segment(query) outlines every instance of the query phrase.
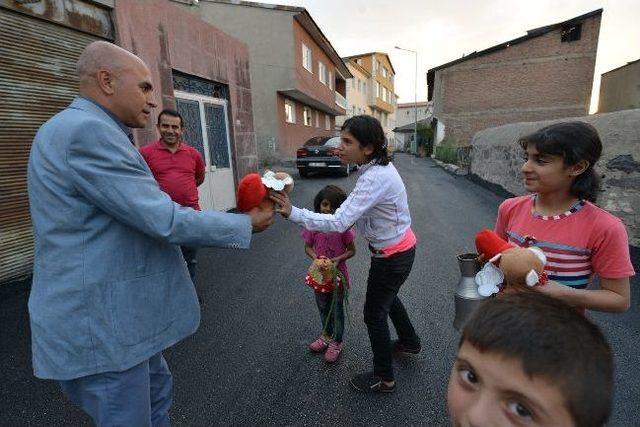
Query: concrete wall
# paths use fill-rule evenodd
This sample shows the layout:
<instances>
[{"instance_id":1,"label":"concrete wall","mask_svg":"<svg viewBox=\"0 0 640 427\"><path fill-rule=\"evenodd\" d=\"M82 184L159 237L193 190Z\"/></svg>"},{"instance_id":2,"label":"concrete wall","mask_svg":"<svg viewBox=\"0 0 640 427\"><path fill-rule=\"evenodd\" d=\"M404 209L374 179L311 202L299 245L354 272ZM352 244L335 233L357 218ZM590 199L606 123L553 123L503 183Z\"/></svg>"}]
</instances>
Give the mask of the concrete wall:
<instances>
[{"instance_id":1,"label":"concrete wall","mask_svg":"<svg viewBox=\"0 0 640 427\"><path fill-rule=\"evenodd\" d=\"M232 156L236 181L244 175L257 169L257 153L252 112L252 92L249 74L249 51L247 45L181 9L173 3L162 0L118 0L116 7L117 43L141 57L150 68L155 85L156 99L160 107L174 108L172 69L229 85L230 113L229 118ZM136 131L137 144L143 145L157 139L156 117L152 117L145 128ZM160 108L153 113L160 113Z\"/></svg>"},{"instance_id":2,"label":"concrete wall","mask_svg":"<svg viewBox=\"0 0 640 427\"><path fill-rule=\"evenodd\" d=\"M583 20L580 40L569 42L561 42L561 33L559 29L484 55L461 62L435 72L433 97L434 105L434 115L447 126L447 135L461 145L467 145L475 133L484 128L515 122L544 120L588 114L600 24L600 15Z\"/></svg>"},{"instance_id":3,"label":"concrete wall","mask_svg":"<svg viewBox=\"0 0 640 427\"><path fill-rule=\"evenodd\" d=\"M603 144L603 154L595 169L604 177L602 181L602 192L598 198L598 205L622 219L627 226L631 245L640 246L640 109L617 112L557 120L540 122L516 123L482 130L473 137L472 144L470 172L485 181L498 186L513 194L524 194L520 171L522 163L522 150L516 142L519 138L549 124L570 120L578 120L590 123L598 130Z\"/></svg>"},{"instance_id":4,"label":"concrete wall","mask_svg":"<svg viewBox=\"0 0 640 427\"><path fill-rule=\"evenodd\" d=\"M627 65L601 75L601 83L599 97L599 104L598 113L610 112L638 108L640 108L640 59Z\"/></svg>"},{"instance_id":5,"label":"concrete wall","mask_svg":"<svg viewBox=\"0 0 640 427\"><path fill-rule=\"evenodd\" d=\"M446 131L446 127L443 122L438 121L436 125L435 136L434 141L435 145L439 144L444 140Z\"/></svg>"}]
</instances>

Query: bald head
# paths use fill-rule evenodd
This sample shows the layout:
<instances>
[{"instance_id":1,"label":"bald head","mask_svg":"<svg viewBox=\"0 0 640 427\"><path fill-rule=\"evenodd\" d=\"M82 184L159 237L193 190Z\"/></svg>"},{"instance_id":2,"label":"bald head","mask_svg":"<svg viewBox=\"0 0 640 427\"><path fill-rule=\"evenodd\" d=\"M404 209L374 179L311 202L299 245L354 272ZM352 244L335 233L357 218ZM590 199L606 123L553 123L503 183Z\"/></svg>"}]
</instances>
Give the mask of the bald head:
<instances>
[{"instance_id":1,"label":"bald head","mask_svg":"<svg viewBox=\"0 0 640 427\"><path fill-rule=\"evenodd\" d=\"M100 70L104 70L116 75L130 67L143 64L142 60L132 53L120 47L108 42L102 41L96 41L86 46L77 63L77 72L81 85L90 84L93 79L95 81L97 75Z\"/></svg>"},{"instance_id":2,"label":"bald head","mask_svg":"<svg viewBox=\"0 0 640 427\"><path fill-rule=\"evenodd\" d=\"M130 52L114 44L102 41L90 43L83 51L77 63L77 70L80 93L83 97L91 99L115 114L122 122L131 127L144 127L146 123L151 110L156 107L153 97L153 87L149 69L142 60Z\"/></svg>"}]
</instances>

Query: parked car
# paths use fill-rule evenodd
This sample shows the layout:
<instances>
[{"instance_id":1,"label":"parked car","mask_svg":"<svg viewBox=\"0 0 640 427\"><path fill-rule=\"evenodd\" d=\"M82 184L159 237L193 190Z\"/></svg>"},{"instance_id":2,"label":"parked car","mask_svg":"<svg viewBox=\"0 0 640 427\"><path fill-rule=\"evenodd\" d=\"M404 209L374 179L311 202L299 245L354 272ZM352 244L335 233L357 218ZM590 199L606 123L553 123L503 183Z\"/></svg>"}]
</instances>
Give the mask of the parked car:
<instances>
[{"instance_id":1,"label":"parked car","mask_svg":"<svg viewBox=\"0 0 640 427\"><path fill-rule=\"evenodd\" d=\"M344 165L338 155L338 147L340 144L340 137L313 137L304 143L302 147L297 150L296 157L296 165L301 177L307 177L310 172L320 172L325 171L338 172L344 176L348 176L350 172L356 169L357 165L353 163Z\"/></svg>"}]
</instances>

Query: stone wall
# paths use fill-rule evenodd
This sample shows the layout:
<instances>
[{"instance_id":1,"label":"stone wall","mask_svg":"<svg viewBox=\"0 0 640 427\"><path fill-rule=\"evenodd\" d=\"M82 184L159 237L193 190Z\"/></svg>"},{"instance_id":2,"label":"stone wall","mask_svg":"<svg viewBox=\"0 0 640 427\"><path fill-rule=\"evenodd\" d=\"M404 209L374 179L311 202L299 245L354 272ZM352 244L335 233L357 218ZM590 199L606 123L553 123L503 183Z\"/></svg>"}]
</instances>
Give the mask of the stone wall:
<instances>
[{"instance_id":1,"label":"stone wall","mask_svg":"<svg viewBox=\"0 0 640 427\"><path fill-rule=\"evenodd\" d=\"M595 169L603 176L602 185L602 192L598 198L598 205L622 219L627 227L631 245L640 246L640 109L636 109L588 116L537 122L515 123L486 129L476 133L472 140L472 146L470 172L473 176L491 184L499 186L510 193L518 195L524 193L520 172L522 161L522 150L517 143L518 138L550 124L570 120L578 120L590 123L598 130L603 144L603 154Z\"/></svg>"}]
</instances>

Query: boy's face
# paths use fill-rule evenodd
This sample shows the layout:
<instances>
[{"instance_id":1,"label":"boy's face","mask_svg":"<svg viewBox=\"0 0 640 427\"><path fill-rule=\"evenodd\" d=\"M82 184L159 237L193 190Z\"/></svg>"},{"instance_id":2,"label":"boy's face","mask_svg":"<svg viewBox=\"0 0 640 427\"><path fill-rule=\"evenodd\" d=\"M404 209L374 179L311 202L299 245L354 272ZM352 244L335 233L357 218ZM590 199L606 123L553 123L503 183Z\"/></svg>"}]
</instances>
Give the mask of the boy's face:
<instances>
[{"instance_id":1,"label":"boy's face","mask_svg":"<svg viewBox=\"0 0 640 427\"><path fill-rule=\"evenodd\" d=\"M458 426L574 426L573 420L566 406L565 400L559 388L543 378L535 377L531 378L524 371L519 360L509 358L490 352L482 353L469 343L465 341L459 350L450 378L448 389L448 406L452 424Z\"/></svg>"}]
</instances>

